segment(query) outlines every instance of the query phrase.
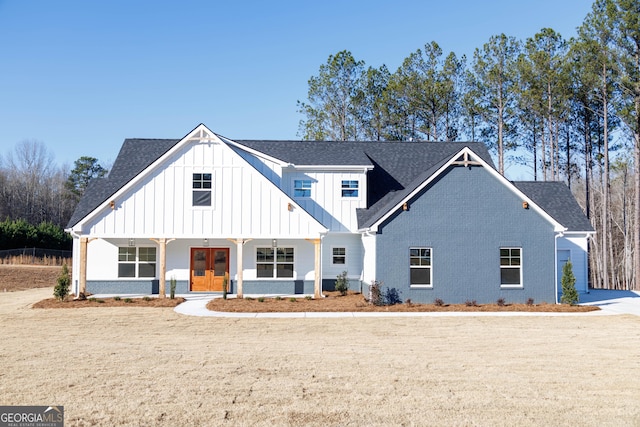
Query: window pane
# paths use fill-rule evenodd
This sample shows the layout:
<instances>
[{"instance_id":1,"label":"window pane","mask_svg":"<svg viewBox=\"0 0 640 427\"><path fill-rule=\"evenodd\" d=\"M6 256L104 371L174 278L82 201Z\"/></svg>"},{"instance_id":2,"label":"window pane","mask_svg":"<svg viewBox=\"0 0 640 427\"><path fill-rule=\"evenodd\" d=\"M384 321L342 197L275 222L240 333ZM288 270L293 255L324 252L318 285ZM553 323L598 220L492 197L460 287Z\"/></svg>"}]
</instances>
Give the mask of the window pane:
<instances>
[{"instance_id":1,"label":"window pane","mask_svg":"<svg viewBox=\"0 0 640 427\"><path fill-rule=\"evenodd\" d=\"M269 278L273 277L273 264L257 264L256 267L257 273L257 277L260 278Z\"/></svg>"},{"instance_id":2,"label":"window pane","mask_svg":"<svg viewBox=\"0 0 640 427\"><path fill-rule=\"evenodd\" d=\"M140 248L139 249L139 261L156 261L156 248L142 247Z\"/></svg>"},{"instance_id":3,"label":"window pane","mask_svg":"<svg viewBox=\"0 0 640 427\"><path fill-rule=\"evenodd\" d=\"M156 264L154 263L140 263L139 266L139 277L155 277L155 270Z\"/></svg>"},{"instance_id":4,"label":"window pane","mask_svg":"<svg viewBox=\"0 0 640 427\"><path fill-rule=\"evenodd\" d=\"M194 173L193 175L193 179L194 183L196 181L201 181L202 179L202 174L198 173Z\"/></svg>"},{"instance_id":5,"label":"window pane","mask_svg":"<svg viewBox=\"0 0 640 427\"><path fill-rule=\"evenodd\" d=\"M500 256L503 257L508 257L510 253L509 249L500 249Z\"/></svg>"},{"instance_id":6,"label":"window pane","mask_svg":"<svg viewBox=\"0 0 640 427\"><path fill-rule=\"evenodd\" d=\"M358 192L359 182L355 180L343 180L341 184L342 192L342 197L358 197Z\"/></svg>"},{"instance_id":7,"label":"window pane","mask_svg":"<svg viewBox=\"0 0 640 427\"><path fill-rule=\"evenodd\" d=\"M119 247L118 261L125 261L134 262L135 260L136 247L121 247L120 249Z\"/></svg>"},{"instance_id":8,"label":"window pane","mask_svg":"<svg viewBox=\"0 0 640 427\"><path fill-rule=\"evenodd\" d=\"M293 248L277 248L277 262L293 262L294 260Z\"/></svg>"},{"instance_id":9,"label":"window pane","mask_svg":"<svg viewBox=\"0 0 640 427\"><path fill-rule=\"evenodd\" d=\"M310 197L311 195L311 180L294 180L294 197Z\"/></svg>"},{"instance_id":10,"label":"window pane","mask_svg":"<svg viewBox=\"0 0 640 427\"><path fill-rule=\"evenodd\" d=\"M520 285L520 268L501 268L501 285Z\"/></svg>"},{"instance_id":11,"label":"window pane","mask_svg":"<svg viewBox=\"0 0 640 427\"><path fill-rule=\"evenodd\" d=\"M193 206L211 206L211 191L193 191Z\"/></svg>"},{"instance_id":12,"label":"window pane","mask_svg":"<svg viewBox=\"0 0 640 427\"><path fill-rule=\"evenodd\" d=\"M257 262L273 262L274 260L274 252L272 248L257 248L257 252L256 259Z\"/></svg>"},{"instance_id":13,"label":"window pane","mask_svg":"<svg viewBox=\"0 0 640 427\"><path fill-rule=\"evenodd\" d=\"M293 278L293 264L278 264L277 267L277 277Z\"/></svg>"},{"instance_id":14,"label":"window pane","mask_svg":"<svg viewBox=\"0 0 640 427\"><path fill-rule=\"evenodd\" d=\"M203 181L207 181L211 182L212 178L212 174L210 173L204 173L206 174L202 174L202 179Z\"/></svg>"},{"instance_id":15,"label":"window pane","mask_svg":"<svg viewBox=\"0 0 640 427\"><path fill-rule=\"evenodd\" d=\"M346 262L346 248L333 248L333 264L337 264L344 265Z\"/></svg>"},{"instance_id":16,"label":"window pane","mask_svg":"<svg viewBox=\"0 0 640 427\"><path fill-rule=\"evenodd\" d=\"M135 264L119 264L118 267L118 277L135 277Z\"/></svg>"},{"instance_id":17,"label":"window pane","mask_svg":"<svg viewBox=\"0 0 640 427\"><path fill-rule=\"evenodd\" d=\"M411 268L410 275L411 285L431 285L431 280L430 276L431 268Z\"/></svg>"}]
</instances>

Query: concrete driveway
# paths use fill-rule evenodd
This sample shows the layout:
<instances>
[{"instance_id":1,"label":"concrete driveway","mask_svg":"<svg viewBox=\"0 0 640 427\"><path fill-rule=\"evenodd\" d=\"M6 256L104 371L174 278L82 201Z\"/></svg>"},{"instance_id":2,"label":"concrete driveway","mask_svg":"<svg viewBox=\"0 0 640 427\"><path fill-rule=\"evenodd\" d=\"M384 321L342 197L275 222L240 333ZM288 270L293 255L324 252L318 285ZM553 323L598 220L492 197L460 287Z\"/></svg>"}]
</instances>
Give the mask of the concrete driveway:
<instances>
[{"instance_id":1,"label":"concrete driveway","mask_svg":"<svg viewBox=\"0 0 640 427\"><path fill-rule=\"evenodd\" d=\"M600 307L603 312L607 312L613 314L631 314L640 316L640 292L636 291L615 290L591 289L589 293L579 295L579 301L580 305L594 305Z\"/></svg>"}]
</instances>

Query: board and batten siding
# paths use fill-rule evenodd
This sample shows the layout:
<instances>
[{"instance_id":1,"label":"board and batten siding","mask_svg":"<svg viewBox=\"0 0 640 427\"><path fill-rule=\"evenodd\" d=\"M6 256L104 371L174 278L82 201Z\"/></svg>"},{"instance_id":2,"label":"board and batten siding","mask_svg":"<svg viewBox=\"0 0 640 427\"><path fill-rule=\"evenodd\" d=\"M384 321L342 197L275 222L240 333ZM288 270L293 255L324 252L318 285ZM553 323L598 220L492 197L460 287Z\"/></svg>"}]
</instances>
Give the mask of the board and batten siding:
<instances>
[{"instance_id":1,"label":"board and batten siding","mask_svg":"<svg viewBox=\"0 0 640 427\"><path fill-rule=\"evenodd\" d=\"M300 171L290 172L285 170L282 179L283 189L302 207L332 232L356 232L358 228L356 213L356 208L365 208L367 189L366 174L362 172L316 171ZM311 180L311 198L294 198L294 180ZM358 192L358 197L342 197L342 180L358 181L359 185Z\"/></svg>"},{"instance_id":2,"label":"board and batten siding","mask_svg":"<svg viewBox=\"0 0 640 427\"><path fill-rule=\"evenodd\" d=\"M161 236L174 237L205 236L210 238L237 236L268 237L288 236L293 237L315 237L325 229L301 209L289 205L291 199L281 190L227 146L222 143L202 143L190 142L175 153L172 157L157 165L127 192L114 199L115 209L106 208L83 226L87 233L97 237L111 237ZM212 207L192 207L192 178L194 173L212 173Z\"/></svg>"}]
</instances>

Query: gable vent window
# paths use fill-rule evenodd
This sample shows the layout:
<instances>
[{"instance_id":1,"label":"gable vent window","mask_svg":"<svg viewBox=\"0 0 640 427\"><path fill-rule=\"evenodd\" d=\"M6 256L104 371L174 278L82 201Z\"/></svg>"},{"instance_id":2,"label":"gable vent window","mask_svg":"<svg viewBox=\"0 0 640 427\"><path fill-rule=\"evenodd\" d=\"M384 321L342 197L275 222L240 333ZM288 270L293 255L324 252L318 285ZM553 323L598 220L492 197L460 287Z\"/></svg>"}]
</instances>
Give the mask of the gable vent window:
<instances>
[{"instance_id":1,"label":"gable vent window","mask_svg":"<svg viewBox=\"0 0 640 427\"><path fill-rule=\"evenodd\" d=\"M193 182L192 186L193 190L193 206L211 206L212 180L212 173L193 173Z\"/></svg>"},{"instance_id":2,"label":"gable vent window","mask_svg":"<svg viewBox=\"0 0 640 427\"><path fill-rule=\"evenodd\" d=\"M353 198L358 197L359 193L359 182L356 180L342 180L341 189L341 193L343 198Z\"/></svg>"},{"instance_id":3,"label":"gable vent window","mask_svg":"<svg viewBox=\"0 0 640 427\"><path fill-rule=\"evenodd\" d=\"M312 183L311 180L294 180L294 197L299 198L307 198L311 197L311 187Z\"/></svg>"}]
</instances>

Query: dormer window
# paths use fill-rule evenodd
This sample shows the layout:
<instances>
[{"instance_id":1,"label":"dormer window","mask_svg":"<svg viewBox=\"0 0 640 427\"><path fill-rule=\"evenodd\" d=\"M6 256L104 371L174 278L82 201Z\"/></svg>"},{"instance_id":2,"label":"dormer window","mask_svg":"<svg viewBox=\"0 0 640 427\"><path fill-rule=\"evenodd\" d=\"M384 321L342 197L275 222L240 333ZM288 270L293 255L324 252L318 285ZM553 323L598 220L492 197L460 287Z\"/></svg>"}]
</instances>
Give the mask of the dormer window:
<instances>
[{"instance_id":1,"label":"dormer window","mask_svg":"<svg viewBox=\"0 0 640 427\"><path fill-rule=\"evenodd\" d=\"M293 196L297 198L307 198L311 197L311 190L312 180L294 180Z\"/></svg>"},{"instance_id":2,"label":"dormer window","mask_svg":"<svg viewBox=\"0 0 640 427\"><path fill-rule=\"evenodd\" d=\"M211 206L212 180L212 173L194 173L192 186L193 190L193 206Z\"/></svg>"},{"instance_id":3,"label":"dormer window","mask_svg":"<svg viewBox=\"0 0 640 427\"><path fill-rule=\"evenodd\" d=\"M359 181L355 180L342 180L341 187L341 194L343 198L355 198L359 196Z\"/></svg>"}]
</instances>

